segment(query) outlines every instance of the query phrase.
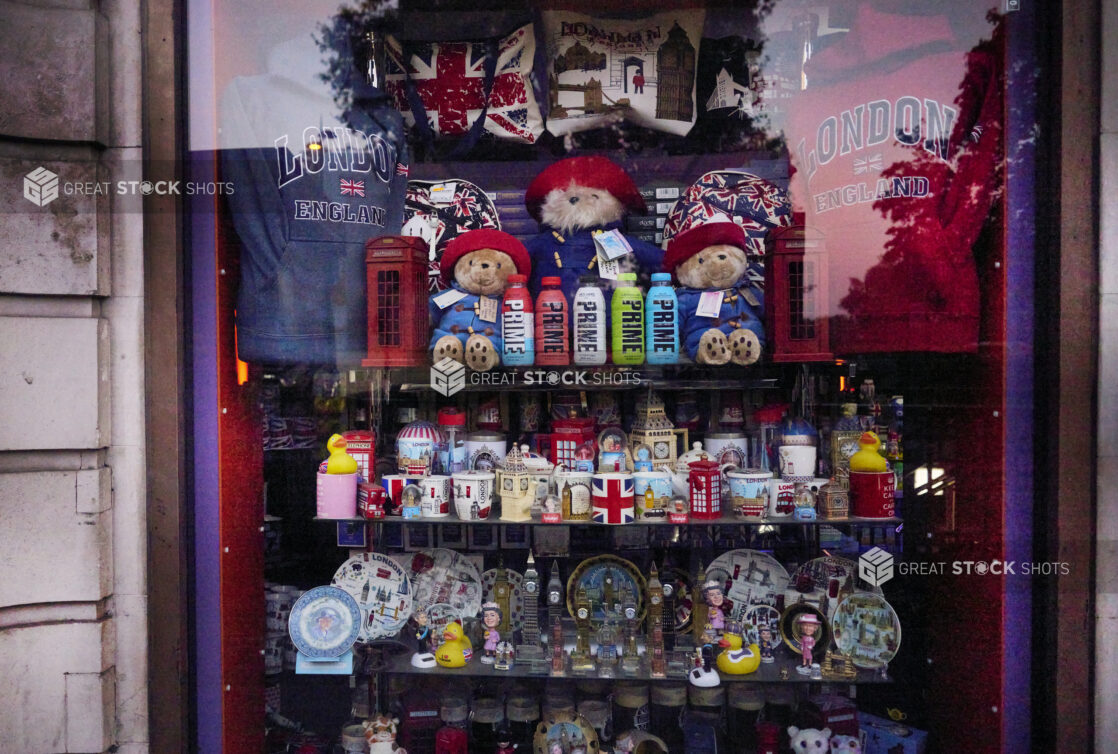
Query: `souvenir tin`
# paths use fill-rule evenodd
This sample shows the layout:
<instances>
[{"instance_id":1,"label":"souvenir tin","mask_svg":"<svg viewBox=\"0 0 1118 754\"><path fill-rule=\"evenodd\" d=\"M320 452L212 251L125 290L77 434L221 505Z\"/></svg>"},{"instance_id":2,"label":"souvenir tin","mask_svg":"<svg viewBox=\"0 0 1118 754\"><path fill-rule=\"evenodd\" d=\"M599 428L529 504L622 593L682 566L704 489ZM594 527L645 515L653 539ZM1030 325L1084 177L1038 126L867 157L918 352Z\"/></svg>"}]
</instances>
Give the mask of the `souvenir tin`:
<instances>
[{"instance_id":1,"label":"souvenir tin","mask_svg":"<svg viewBox=\"0 0 1118 754\"><path fill-rule=\"evenodd\" d=\"M476 471L472 470L453 474L453 500L458 518L464 521L487 519L492 509L495 487L495 474L490 471Z\"/></svg>"}]
</instances>

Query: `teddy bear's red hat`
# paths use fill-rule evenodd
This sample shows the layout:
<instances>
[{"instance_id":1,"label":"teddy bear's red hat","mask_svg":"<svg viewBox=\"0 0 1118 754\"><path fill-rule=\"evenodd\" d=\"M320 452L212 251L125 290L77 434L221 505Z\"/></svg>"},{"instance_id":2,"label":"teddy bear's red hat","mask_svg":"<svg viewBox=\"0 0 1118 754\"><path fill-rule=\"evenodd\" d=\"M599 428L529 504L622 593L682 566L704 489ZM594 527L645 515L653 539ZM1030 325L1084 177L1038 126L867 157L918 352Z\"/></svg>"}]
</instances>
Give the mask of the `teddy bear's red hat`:
<instances>
[{"instance_id":1,"label":"teddy bear's red hat","mask_svg":"<svg viewBox=\"0 0 1118 754\"><path fill-rule=\"evenodd\" d=\"M525 204L532 217L539 221L541 206L551 190L568 188L572 182L582 186L603 190L612 195L632 212L643 213L647 211L646 204L637 187L630 177L619 165L602 156L578 156L564 159L552 164L539 173L529 186L525 195Z\"/></svg>"},{"instance_id":2,"label":"teddy bear's red hat","mask_svg":"<svg viewBox=\"0 0 1118 754\"><path fill-rule=\"evenodd\" d=\"M449 283L453 278L455 265L460 258L470 252L485 248L493 249L507 254L512 258L518 274L531 275L531 262L529 254L523 244L513 236L500 230L486 228L471 230L457 236L448 243L440 261L440 272L444 282Z\"/></svg>"},{"instance_id":3,"label":"teddy bear's red hat","mask_svg":"<svg viewBox=\"0 0 1118 754\"><path fill-rule=\"evenodd\" d=\"M749 247L744 230L737 223L730 221L716 221L695 226L671 239L668 244L662 261L663 271L673 273L678 266L696 253L711 245L724 244L735 246L748 253Z\"/></svg>"}]
</instances>

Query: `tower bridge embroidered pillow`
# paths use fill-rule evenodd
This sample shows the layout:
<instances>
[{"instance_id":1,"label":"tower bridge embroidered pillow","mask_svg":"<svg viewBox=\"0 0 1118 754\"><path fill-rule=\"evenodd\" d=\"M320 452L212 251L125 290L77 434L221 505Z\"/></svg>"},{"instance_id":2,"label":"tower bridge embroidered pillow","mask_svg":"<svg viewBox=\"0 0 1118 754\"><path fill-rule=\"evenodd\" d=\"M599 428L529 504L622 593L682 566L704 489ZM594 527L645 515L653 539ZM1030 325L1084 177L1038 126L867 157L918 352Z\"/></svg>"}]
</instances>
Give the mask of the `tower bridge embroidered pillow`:
<instances>
[{"instance_id":1,"label":"tower bridge embroidered pillow","mask_svg":"<svg viewBox=\"0 0 1118 754\"><path fill-rule=\"evenodd\" d=\"M553 136L597 128L619 120L678 135L685 135L696 121L695 87L698 49L705 15L701 9L660 13L641 19L605 19L563 11L546 11L542 14L547 48L549 105L547 129Z\"/></svg>"},{"instance_id":2,"label":"tower bridge embroidered pillow","mask_svg":"<svg viewBox=\"0 0 1118 754\"><path fill-rule=\"evenodd\" d=\"M533 25L528 24L495 41L403 42L391 36L386 38L387 68L386 87L409 126L416 126L418 118L427 121L419 127L428 128L437 136L466 136L484 114L484 130L500 138L534 143L543 130L542 118L529 80L536 49Z\"/></svg>"}]
</instances>

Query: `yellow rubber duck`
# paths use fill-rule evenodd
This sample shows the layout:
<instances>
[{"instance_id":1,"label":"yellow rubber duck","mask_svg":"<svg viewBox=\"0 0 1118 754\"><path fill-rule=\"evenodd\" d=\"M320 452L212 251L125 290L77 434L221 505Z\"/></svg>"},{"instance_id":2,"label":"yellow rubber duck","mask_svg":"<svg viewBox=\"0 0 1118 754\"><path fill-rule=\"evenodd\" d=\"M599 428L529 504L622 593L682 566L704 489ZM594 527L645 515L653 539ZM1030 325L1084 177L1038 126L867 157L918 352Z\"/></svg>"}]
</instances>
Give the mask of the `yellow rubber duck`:
<instances>
[{"instance_id":1,"label":"yellow rubber duck","mask_svg":"<svg viewBox=\"0 0 1118 754\"><path fill-rule=\"evenodd\" d=\"M719 644L724 650L716 657L716 666L721 673L736 675L754 673L758 668L761 661L760 647L756 644L750 644L748 648L743 648L743 637L738 633L724 632Z\"/></svg>"},{"instance_id":2,"label":"yellow rubber duck","mask_svg":"<svg viewBox=\"0 0 1118 754\"><path fill-rule=\"evenodd\" d=\"M879 454L880 440L875 433L868 431L862 434L858 441L860 449L851 456L849 462L849 471L866 472L883 472L888 470L887 462L885 458Z\"/></svg>"},{"instance_id":3,"label":"yellow rubber duck","mask_svg":"<svg viewBox=\"0 0 1118 754\"><path fill-rule=\"evenodd\" d=\"M327 460L326 474L355 474L358 470L358 465L355 459L346 452L347 440L339 434L333 434L326 443L330 454Z\"/></svg>"},{"instance_id":4,"label":"yellow rubber duck","mask_svg":"<svg viewBox=\"0 0 1118 754\"><path fill-rule=\"evenodd\" d=\"M444 642L436 648L435 657L437 664L443 667L452 668L464 667L472 657L472 645L470 641L464 634L461 624L454 620L445 627L443 634Z\"/></svg>"}]
</instances>

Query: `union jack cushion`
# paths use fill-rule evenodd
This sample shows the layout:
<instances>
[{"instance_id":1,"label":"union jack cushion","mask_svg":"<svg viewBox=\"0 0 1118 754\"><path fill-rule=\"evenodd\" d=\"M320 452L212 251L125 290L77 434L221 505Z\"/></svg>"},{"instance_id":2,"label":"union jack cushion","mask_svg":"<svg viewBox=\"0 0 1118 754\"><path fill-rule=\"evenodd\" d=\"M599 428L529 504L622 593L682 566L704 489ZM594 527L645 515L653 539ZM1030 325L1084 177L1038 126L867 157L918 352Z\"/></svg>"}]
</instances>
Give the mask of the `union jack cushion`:
<instances>
[{"instance_id":1,"label":"union jack cushion","mask_svg":"<svg viewBox=\"0 0 1118 754\"><path fill-rule=\"evenodd\" d=\"M402 234L421 237L429 244L429 292L436 292L446 287L441 278L440 261L447 244L460 234L470 230L501 227L496 207L484 190L468 181L456 178L438 182L408 181ZM439 200L432 199L432 193L453 194L449 197Z\"/></svg>"},{"instance_id":2,"label":"union jack cushion","mask_svg":"<svg viewBox=\"0 0 1118 754\"><path fill-rule=\"evenodd\" d=\"M416 115L408 95L408 82L412 84L425 110L428 122L435 135L461 136L467 134L485 108L485 131L500 137L533 144L543 131L542 117L533 93L530 77L535 53L534 27L529 23L498 41L495 72L486 103L486 67L489 45L479 41L404 43L390 36L386 40L387 64L386 87L409 126L414 126Z\"/></svg>"}]
</instances>

